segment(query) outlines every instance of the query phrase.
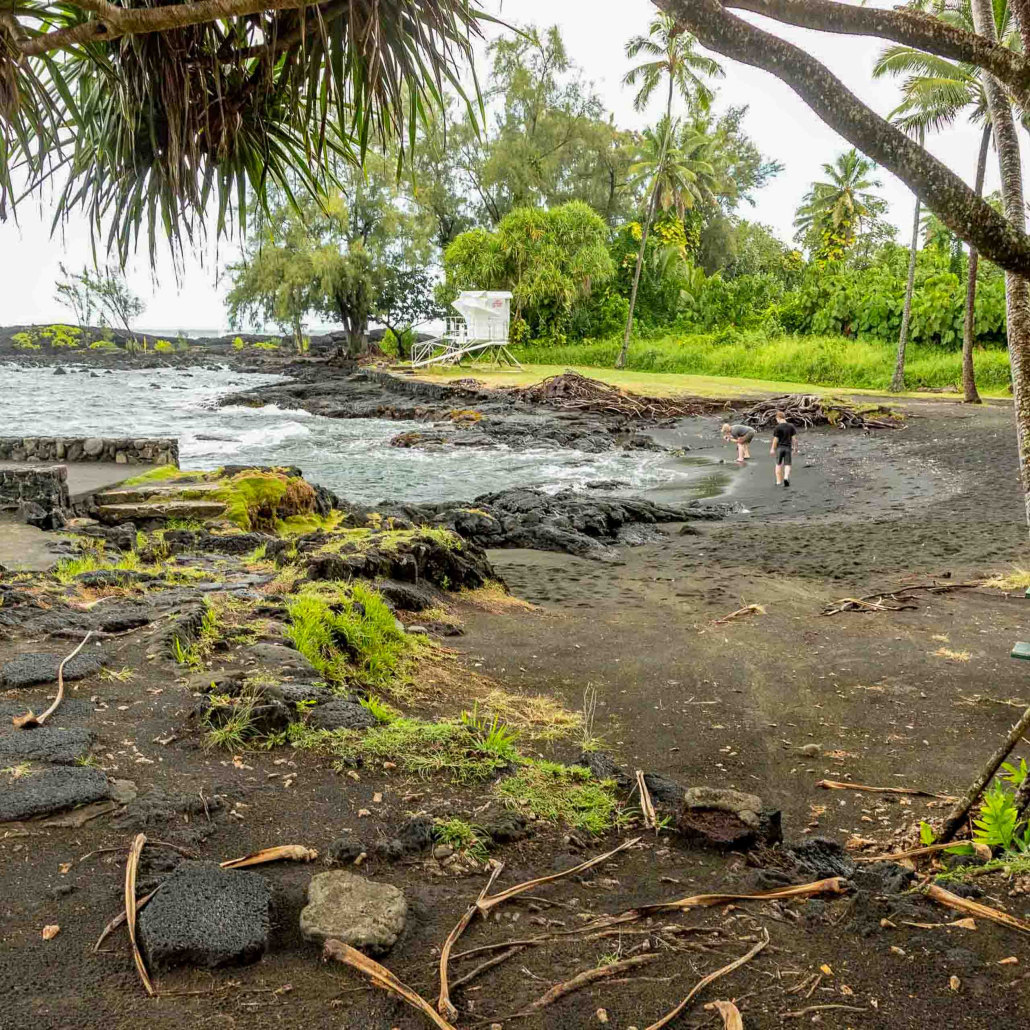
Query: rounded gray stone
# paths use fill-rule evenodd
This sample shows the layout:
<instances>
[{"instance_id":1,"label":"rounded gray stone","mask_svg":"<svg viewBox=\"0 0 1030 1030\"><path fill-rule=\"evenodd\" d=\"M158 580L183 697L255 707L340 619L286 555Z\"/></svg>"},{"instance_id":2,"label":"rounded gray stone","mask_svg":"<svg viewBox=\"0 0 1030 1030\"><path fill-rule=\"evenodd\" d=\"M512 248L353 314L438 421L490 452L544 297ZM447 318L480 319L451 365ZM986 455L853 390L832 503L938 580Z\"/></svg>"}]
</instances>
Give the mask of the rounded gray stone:
<instances>
[{"instance_id":1,"label":"rounded gray stone","mask_svg":"<svg viewBox=\"0 0 1030 1030\"><path fill-rule=\"evenodd\" d=\"M99 438L87 438L83 444L83 450L86 455L93 456L99 455L104 450L104 440Z\"/></svg>"},{"instance_id":2,"label":"rounded gray stone","mask_svg":"<svg viewBox=\"0 0 1030 1030\"><path fill-rule=\"evenodd\" d=\"M308 719L308 725L314 728L328 730L347 729L360 730L370 728L378 724L374 715L362 705L344 700L333 700L311 709Z\"/></svg>"},{"instance_id":3,"label":"rounded gray stone","mask_svg":"<svg viewBox=\"0 0 1030 1030\"><path fill-rule=\"evenodd\" d=\"M371 955L382 955L395 944L406 925L407 903L403 892L391 885L378 883L344 870L334 870L314 875L308 889L308 905L301 911L299 923L301 934L305 940L321 945L332 938Z\"/></svg>"},{"instance_id":4,"label":"rounded gray stone","mask_svg":"<svg viewBox=\"0 0 1030 1030\"><path fill-rule=\"evenodd\" d=\"M0 669L0 682L9 687L23 687L52 682L56 682L58 669L67 654L43 653L30 652L18 655L5 663ZM104 666L104 658L101 652L93 650L86 650L78 654L65 665L63 675L65 681L81 679L98 672Z\"/></svg>"},{"instance_id":5,"label":"rounded gray stone","mask_svg":"<svg viewBox=\"0 0 1030 1030\"><path fill-rule=\"evenodd\" d=\"M141 947L151 968L158 969L187 964L212 968L250 963L262 957L268 949L270 929L271 888L266 879L258 873L222 869L214 862L183 862L164 883L163 887L138 917L138 931Z\"/></svg>"},{"instance_id":6,"label":"rounded gray stone","mask_svg":"<svg viewBox=\"0 0 1030 1030\"><path fill-rule=\"evenodd\" d=\"M110 791L106 775L97 768L48 766L50 767L31 768L25 773L0 773L0 822L18 820L51 813L107 799Z\"/></svg>"},{"instance_id":7,"label":"rounded gray stone","mask_svg":"<svg viewBox=\"0 0 1030 1030\"><path fill-rule=\"evenodd\" d=\"M15 730L0 736L0 768L26 761L35 761L52 764L70 765L87 753L96 736L89 730L74 728L56 728L46 725L35 729Z\"/></svg>"}]
</instances>

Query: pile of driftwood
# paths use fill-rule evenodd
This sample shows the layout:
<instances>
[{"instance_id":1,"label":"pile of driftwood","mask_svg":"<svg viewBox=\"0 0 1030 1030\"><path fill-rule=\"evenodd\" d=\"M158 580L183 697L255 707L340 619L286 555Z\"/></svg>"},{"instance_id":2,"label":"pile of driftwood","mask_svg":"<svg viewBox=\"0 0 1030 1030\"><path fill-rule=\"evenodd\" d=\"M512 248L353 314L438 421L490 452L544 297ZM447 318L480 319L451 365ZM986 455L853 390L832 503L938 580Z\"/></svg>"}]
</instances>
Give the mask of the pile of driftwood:
<instances>
[{"instance_id":1,"label":"pile of driftwood","mask_svg":"<svg viewBox=\"0 0 1030 1030\"><path fill-rule=\"evenodd\" d=\"M865 406L858 408L840 401L823 398L813 395L794 394L773 398L759 402L738 416L741 423L758 428L770 428L776 423L776 411L782 411L789 422L797 426L808 428L820 425L829 425L839 428L855 428L870 429L899 428L903 423L903 417L885 406Z\"/></svg>"},{"instance_id":2,"label":"pile of driftwood","mask_svg":"<svg viewBox=\"0 0 1030 1030\"><path fill-rule=\"evenodd\" d=\"M660 398L640 396L568 369L564 373L550 377L531 387L512 389L511 394L520 401L565 409L620 416L633 419L656 420L700 415L711 409L713 405L698 398Z\"/></svg>"}]
</instances>

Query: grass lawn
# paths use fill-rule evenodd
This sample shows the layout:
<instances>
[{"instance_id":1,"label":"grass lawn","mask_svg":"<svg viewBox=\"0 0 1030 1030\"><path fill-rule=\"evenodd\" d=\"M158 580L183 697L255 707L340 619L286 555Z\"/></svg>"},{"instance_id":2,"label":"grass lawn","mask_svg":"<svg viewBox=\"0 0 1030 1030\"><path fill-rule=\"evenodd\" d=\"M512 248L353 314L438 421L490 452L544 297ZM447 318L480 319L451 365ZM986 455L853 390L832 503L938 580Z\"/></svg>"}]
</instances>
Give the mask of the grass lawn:
<instances>
[{"instance_id":1,"label":"grass lawn","mask_svg":"<svg viewBox=\"0 0 1030 1030\"><path fill-rule=\"evenodd\" d=\"M688 395L704 397L733 399L793 393L808 393L823 396L860 395L961 401L961 394L937 394L918 392L889 395L882 391L821 386L801 383L769 380L670 373L655 373L578 365L572 368L582 374L642 395L661 397ZM494 369L489 366L421 370L417 377L436 382L444 382L473 377L491 386L529 386L567 370L565 365L524 364L521 372L508 367ZM986 391L981 389L982 396L1009 399L1004 391Z\"/></svg>"}]
</instances>

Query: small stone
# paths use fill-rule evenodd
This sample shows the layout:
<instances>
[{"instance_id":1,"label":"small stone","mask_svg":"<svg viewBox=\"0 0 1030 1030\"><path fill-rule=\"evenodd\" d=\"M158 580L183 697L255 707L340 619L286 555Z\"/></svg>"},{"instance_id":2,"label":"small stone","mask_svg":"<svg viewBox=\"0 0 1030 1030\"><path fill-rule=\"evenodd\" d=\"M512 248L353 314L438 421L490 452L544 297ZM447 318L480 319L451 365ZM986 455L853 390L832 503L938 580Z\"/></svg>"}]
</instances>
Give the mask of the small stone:
<instances>
[{"instance_id":1,"label":"small stone","mask_svg":"<svg viewBox=\"0 0 1030 1030\"><path fill-rule=\"evenodd\" d=\"M961 986L961 980L955 975L951 975L949 979L949 986L951 990L956 992L960 990Z\"/></svg>"},{"instance_id":2,"label":"small stone","mask_svg":"<svg viewBox=\"0 0 1030 1030\"><path fill-rule=\"evenodd\" d=\"M382 955L394 945L406 925L407 903L404 894L396 887L371 881L359 875L341 870L315 874L308 888L308 903L300 915L300 931L305 940L320 945L334 938L371 955Z\"/></svg>"},{"instance_id":3,"label":"small stone","mask_svg":"<svg viewBox=\"0 0 1030 1030\"><path fill-rule=\"evenodd\" d=\"M599 1008L596 1012L596 1017L599 1023L606 1024L609 1022L609 1017L607 1011L603 1008Z\"/></svg>"},{"instance_id":4,"label":"small stone","mask_svg":"<svg viewBox=\"0 0 1030 1030\"><path fill-rule=\"evenodd\" d=\"M357 814L358 818L370 817L372 814L370 810L366 808L359 809Z\"/></svg>"},{"instance_id":5,"label":"small stone","mask_svg":"<svg viewBox=\"0 0 1030 1030\"><path fill-rule=\"evenodd\" d=\"M433 857L439 860L450 858L454 853L452 846L442 844L434 848L433 853Z\"/></svg>"},{"instance_id":6,"label":"small stone","mask_svg":"<svg viewBox=\"0 0 1030 1030\"><path fill-rule=\"evenodd\" d=\"M893 953L902 957L906 957L906 952L901 948L893 944L890 949L892 953Z\"/></svg>"},{"instance_id":7,"label":"small stone","mask_svg":"<svg viewBox=\"0 0 1030 1030\"><path fill-rule=\"evenodd\" d=\"M802 754L809 757L816 757L822 752L822 746L817 743L810 743L802 746L799 749Z\"/></svg>"}]
</instances>

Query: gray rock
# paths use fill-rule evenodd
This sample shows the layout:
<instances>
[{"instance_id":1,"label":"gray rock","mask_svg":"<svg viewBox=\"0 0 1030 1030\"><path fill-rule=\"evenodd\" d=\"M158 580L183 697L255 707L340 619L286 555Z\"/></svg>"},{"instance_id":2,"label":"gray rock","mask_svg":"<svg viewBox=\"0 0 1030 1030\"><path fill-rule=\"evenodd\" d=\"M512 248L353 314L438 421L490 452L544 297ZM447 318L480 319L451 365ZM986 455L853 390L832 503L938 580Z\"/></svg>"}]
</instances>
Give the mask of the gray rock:
<instances>
[{"instance_id":1,"label":"gray rock","mask_svg":"<svg viewBox=\"0 0 1030 1030\"><path fill-rule=\"evenodd\" d=\"M300 931L305 940L321 945L330 939L336 939L371 955L381 955L393 946L404 929L407 915L407 904L404 894L394 886L374 882L345 870L334 870L314 875L308 889L308 904L300 913Z\"/></svg>"},{"instance_id":2,"label":"gray rock","mask_svg":"<svg viewBox=\"0 0 1030 1030\"><path fill-rule=\"evenodd\" d=\"M66 696L58 710L47 724L51 728L56 725L63 726L89 718L94 712L93 703L81 698L71 698ZM0 700L0 726L10 728L12 719L17 716L23 714L30 708L39 713L46 710L53 699L42 695L36 700L31 700L21 695L15 700Z\"/></svg>"},{"instance_id":3,"label":"gray rock","mask_svg":"<svg viewBox=\"0 0 1030 1030\"><path fill-rule=\"evenodd\" d=\"M138 916L138 934L141 947L151 968L160 969L185 964L209 968L246 964L260 959L268 949L270 930L271 887L262 875L256 873L223 869L213 862L183 862L164 882L164 887Z\"/></svg>"},{"instance_id":4,"label":"gray rock","mask_svg":"<svg viewBox=\"0 0 1030 1030\"><path fill-rule=\"evenodd\" d=\"M208 791L198 791L186 794L154 787L128 802L124 811L112 825L119 831L137 833L172 822L180 825L185 821L208 821L224 808L221 797Z\"/></svg>"},{"instance_id":5,"label":"gray rock","mask_svg":"<svg viewBox=\"0 0 1030 1030\"><path fill-rule=\"evenodd\" d=\"M43 529L48 529L49 516L47 511L40 505L32 501L22 501L19 505L17 511L17 519L21 523Z\"/></svg>"},{"instance_id":6,"label":"gray rock","mask_svg":"<svg viewBox=\"0 0 1030 1030\"><path fill-rule=\"evenodd\" d=\"M363 842L342 836L333 841L328 848L327 859L329 865L350 865L363 854L368 855L368 849Z\"/></svg>"},{"instance_id":7,"label":"gray rock","mask_svg":"<svg viewBox=\"0 0 1030 1030\"><path fill-rule=\"evenodd\" d=\"M109 795L108 781L104 773L95 768L46 766L32 767L23 775L0 773L0 823L43 815L107 799Z\"/></svg>"},{"instance_id":8,"label":"gray rock","mask_svg":"<svg viewBox=\"0 0 1030 1030\"><path fill-rule=\"evenodd\" d=\"M95 739L95 735L89 730L56 728L46 725L35 729L18 730L0 735L0 767L27 761L32 761L63 765L70 765L87 752Z\"/></svg>"},{"instance_id":9,"label":"gray rock","mask_svg":"<svg viewBox=\"0 0 1030 1030\"><path fill-rule=\"evenodd\" d=\"M377 720L368 709L356 703L342 700L333 700L312 709L308 718L308 725L317 729L333 730L340 729L352 729L356 730L367 729L377 725Z\"/></svg>"},{"instance_id":10,"label":"gray rock","mask_svg":"<svg viewBox=\"0 0 1030 1030\"><path fill-rule=\"evenodd\" d=\"M695 787L686 791L677 825L681 834L689 840L700 845L721 848L747 849L759 843L773 844L781 840L780 813L776 810L766 808L758 796L721 788Z\"/></svg>"},{"instance_id":11,"label":"gray rock","mask_svg":"<svg viewBox=\"0 0 1030 1030\"><path fill-rule=\"evenodd\" d=\"M18 655L5 663L0 669L0 682L9 687L23 687L52 682L56 682L58 669L67 654L39 653L30 652ZM63 675L65 681L82 679L99 671L105 663L104 655L98 650L86 650L78 654L65 665Z\"/></svg>"},{"instance_id":12,"label":"gray rock","mask_svg":"<svg viewBox=\"0 0 1030 1030\"><path fill-rule=\"evenodd\" d=\"M247 656L261 665L284 670L291 670L308 675L312 679L317 678L318 674L307 658L294 649L282 645L262 642L250 646L246 652Z\"/></svg>"},{"instance_id":13,"label":"gray rock","mask_svg":"<svg viewBox=\"0 0 1030 1030\"><path fill-rule=\"evenodd\" d=\"M68 375L67 371L62 367L59 366L55 368L53 375Z\"/></svg>"},{"instance_id":14,"label":"gray rock","mask_svg":"<svg viewBox=\"0 0 1030 1030\"><path fill-rule=\"evenodd\" d=\"M306 701L327 702L332 700L336 697L327 687L309 683L279 683L276 688L284 701L290 704Z\"/></svg>"},{"instance_id":15,"label":"gray rock","mask_svg":"<svg viewBox=\"0 0 1030 1030\"><path fill-rule=\"evenodd\" d=\"M101 454L104 448L104 443L103 439L97 438L87 438L83 444L83 452L88 456L95 457Z\"/></svg>"},{"instance_id":16,"label":"gray rock","mask_svg":"<svg viewBox=\"0 0 1030 1030\"><path fill-rule=\"evenodd\" d=\"M411 612L421 612L439 604L439 595L430 587L389 580L385 580L375 585L378 591L393 608Z\"/></svg>"}]
</instances>

